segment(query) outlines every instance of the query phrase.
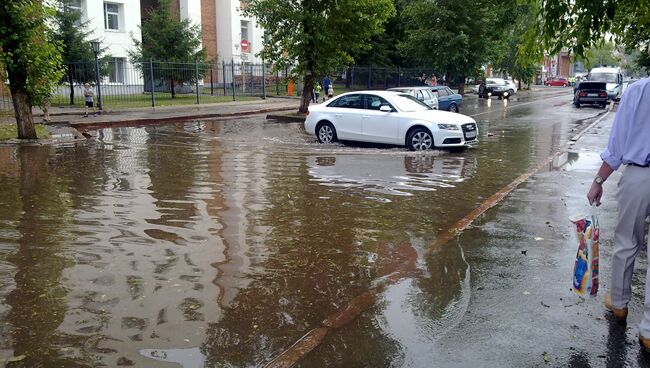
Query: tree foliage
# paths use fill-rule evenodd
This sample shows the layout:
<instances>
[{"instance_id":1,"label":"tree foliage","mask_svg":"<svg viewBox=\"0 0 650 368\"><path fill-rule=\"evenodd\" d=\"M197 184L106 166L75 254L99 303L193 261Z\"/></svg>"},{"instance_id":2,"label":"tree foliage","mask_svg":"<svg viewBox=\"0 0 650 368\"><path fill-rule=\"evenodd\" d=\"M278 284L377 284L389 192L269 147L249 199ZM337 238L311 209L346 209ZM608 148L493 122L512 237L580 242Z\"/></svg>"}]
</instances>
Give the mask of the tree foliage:
<instances>
[{"instance_id":1,"label":"tree foliage","mask_svg":"<svg viewBox=\"0 0 650 368\"><path fill-rule=\"evenodd\" d=\"M501 42L501 46L493 63L495 69L505 72L522 83L529 84L534 81L535 74L544 55L543 50L538 41L537 26L539 7L539 2L535 0L521 1L504 4L503 22L508 25L503 31L504 37Z\"/></svg>"},{"instance_id":2,"label":"tree foliage","mask_svg":"<svg viewBox=\"0 0 650 368\"><path fill-rule=\"evenodd\" d=\"M444 74L446 81L463 83L466 77L476 75L480 73L481 66L493 57L494 47L502 36L499 31L503 26L500 21L498 4L491 0L413 0L408 3L404 10L404 20L406 24L406 39L400 46L406 57L410 58L420 66L432 68L439 74Z\"/></svg>"},{"instance_id":3,"label":"tree foliage","mask_svg":"<svg viewBox=\"0 0 650 368\"><path fill-rule=\"evenodd\" d=\"M170 0L159 0L157 6L148 13L148 17L143 20L141 26L142 42L131 35L134 48L128 52L130 57L143 72L146 76L150 75L149 63L150 59L172 63L166 67L154 68L153 72L155 80L165 80L169 82L173 98L175 95L175 84L180 83L191 82L195 81L195 73L189 72L186 64L197 62L201 63L205 62L206 55L205 51L201 46L201 34L200 27L191 23L189 19L181 20L179 14L173 14Z\"/></svg>"},{"instance_id":4,"label":"tree foliage","mask_svg":"<svg viewBox=\"0 0 650 368\"><path fill-rule=\"evenodd\" d=\"M558 51L563 47L567 47L577 55L583 56L593 45L605 38L610 38L618 44L624 45L628 50L632 50L647 47L650 40L650 2L646 0L604 0L600 1L586 0L545 0L541 12L540 33L545 46L552 52Z\"/></svg>"},{"instance_id":5,"label":"tree foliage","mask_svg":"<svg viewBox=\"0 0 650 368\"><path fill-rule=\"evenodd\" d=\"M51 8L46 8L39 0L0 1L0 59L3 63L8 74L18 129L18 137L22 139L37 139L31 109L33 105L44 105L52 94L53 88L57 85L63 74L60 44L54 40L53 32L48 28L47 24L53 13Z\"/></svg>"},{"instance_id":6,"label":"tree foliage","mask_svg":"<svg viewBox=\"0 0 650 368\"><path fill-rule=\"evenodd\" d=\"M370 48L370 38L381 33L387 20L396 13L392 0L300 0L250 0L244 10L244 15L256 18L260 26L268 32L264 42L264 49L261 54L264 59L273 63L278 68L293 66L294 76L304 76L304 87L307 92L312 90L314 79L326 75L339 68L346 67L354 61L353 54ZM300 108L300 112L306 112L310 97L308 93L304 93Z\"/></svg>"},{"instance_id":7,"label":"tree foliage","mask_svg":"<svg viewBox=\"0 0 650 368\"><path fill-rule=\"evenodd\" d=\"M394 5L396 10L396 14L388 19L385 25L385 31L379 34L372 36L370 42L371 48L356 50L351 53L355 64L361 66L386 67L407 67L412 66L409 60L404 58L399 48L399 44L405 40L405 25L403 21L403 13L404 5L407 0L394 0Z\"/></svg>"},{"instance_id":8,"label":"tree foliage","mask_svg":"<svg viewBox=\"0 0 650 368\"><path fill-rule=\"evenodd\" d=\"M585 51L584 56L578 56L576 60L582 61L586 69L589 70L594 67L604 65L618 65L621 60L614 44L603 40Z\"/></svg>"}]
</instances>

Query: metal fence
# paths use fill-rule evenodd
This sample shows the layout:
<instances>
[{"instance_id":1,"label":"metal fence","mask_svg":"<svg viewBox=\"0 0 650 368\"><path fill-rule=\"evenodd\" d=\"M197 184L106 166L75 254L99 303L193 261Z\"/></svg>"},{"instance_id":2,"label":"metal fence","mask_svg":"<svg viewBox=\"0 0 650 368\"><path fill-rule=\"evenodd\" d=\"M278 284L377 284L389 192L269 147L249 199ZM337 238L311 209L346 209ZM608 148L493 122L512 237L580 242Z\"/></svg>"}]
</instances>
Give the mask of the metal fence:
<instances>
[{"instance_id":1,"label":"metal fence","mask_svg":"<svg viewBox=\"0 0 650 368\"><path fill-rule=\"evenodd\" d=\"M121 59L116 58L98 63L87 61L66 64L66 74L54 92L51 101L52 106L74 106L81 107L85 104L83 92L85 82L91 84L95 93L95 103L105 109L117 109L135 107L150 107L170 105L199 104L276 96L302 95L301 83L290 80L291 69L278 70L271 65L227 62L215 63L178 63L151 61L143 63L128 63ZM398 86L410 86L423 85L428 72L422 69L355 67L333 73L329 76L333 81L335 93L366 89L385 89ZM13 110L8 84L0 82L0 110Z\"/></svg>"}]
</instances>

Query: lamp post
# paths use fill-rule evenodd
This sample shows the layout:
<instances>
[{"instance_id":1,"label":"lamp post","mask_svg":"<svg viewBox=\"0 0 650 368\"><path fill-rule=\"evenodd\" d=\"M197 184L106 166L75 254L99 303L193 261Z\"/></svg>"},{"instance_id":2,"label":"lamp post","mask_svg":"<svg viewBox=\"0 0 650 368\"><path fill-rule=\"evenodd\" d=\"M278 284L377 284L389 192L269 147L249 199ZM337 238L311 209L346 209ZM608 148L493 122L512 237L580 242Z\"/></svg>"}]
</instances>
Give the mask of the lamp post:
<instances>
[{"instance_id":1,"label":"lamp post","mask_svg":"<svg viewBox=\"0 0 650 368\"><path fill-rule=\"evenodd\" d=\"M95 78L97 86L98 96L98 109L101 113L102 107L102 100L99 69L98 55L100 51L100 42L96 40L90 42L94 53L95 59Z\"/></svg>"}]
</instances>

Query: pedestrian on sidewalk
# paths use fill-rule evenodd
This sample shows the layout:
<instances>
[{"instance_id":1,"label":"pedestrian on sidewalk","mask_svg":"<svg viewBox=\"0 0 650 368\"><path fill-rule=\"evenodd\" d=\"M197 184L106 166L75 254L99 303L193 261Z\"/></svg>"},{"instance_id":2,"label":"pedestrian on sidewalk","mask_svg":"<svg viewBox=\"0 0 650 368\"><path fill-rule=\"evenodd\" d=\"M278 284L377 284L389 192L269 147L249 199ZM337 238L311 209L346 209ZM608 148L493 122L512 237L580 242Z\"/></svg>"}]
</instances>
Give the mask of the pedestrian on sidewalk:
<instances>
[{"instance_id":1,"label":"pedestrian on sidewalk","mask_svg":"<svg viewBox=\"0 0 650 368\"><path fill-rule=\"evenodd\" d=\"M650 214L650 78L645 78L629 86L622 98L611 130L607 147L601 155L603 161L587 195L590 204L600 205L603 192L602 183L623 164L625 166L618 184L618 192L616 196L618 203L618 221L614 235L614 249L611 266L611 284L605 296L605 307L611 311L616 320L625 321L628 313L628 306L631 296L631 286L635 260L644 245L645 218ZM650 352L650 280L647 274L646 278L644 312L639 329L639 340L645 352Z\"/></svg>"},{"instance_id":2,"label":"pedestrian on sidewalk","mask_svg":"<svg viewBox=\"0 0 650 368\"><path fill-rule=\"evenodd\" d=\"M326 76L323 81L323 88L325 96L323 97L323 101L327 100L326 99L326 96L329 96L329 93L328 93L332 83L331 84L331 79L327 76Z\"/></svg>"},{"instance_id":3,"label":"pedestrian on sidewalk","mask_svg":"<svg viewBox=\"0 0 650 368\"><path fill-rule=\"evenodd\" d=\"M50 118L49 108L51 105L50 98L46 98L43 102L41 108L43 112L43 121L44 123L48 123L51 122L51 116Z\"/></svg>"},{"instance_id":4,"label":"pedestrian on sidewalk","mask_svg":"<svg viewBox=\"0 0 650 368\"><path fill-rule=\"evenodd\" d=\"M88 108L92 108L93 112L93 116L97 116L97 112L94 106L94 91L92 87L91 87L89 83L85 83L84 86L85 109L85 112L83 116L84 117L88 117Z\"/></svg>"}]
</instances>

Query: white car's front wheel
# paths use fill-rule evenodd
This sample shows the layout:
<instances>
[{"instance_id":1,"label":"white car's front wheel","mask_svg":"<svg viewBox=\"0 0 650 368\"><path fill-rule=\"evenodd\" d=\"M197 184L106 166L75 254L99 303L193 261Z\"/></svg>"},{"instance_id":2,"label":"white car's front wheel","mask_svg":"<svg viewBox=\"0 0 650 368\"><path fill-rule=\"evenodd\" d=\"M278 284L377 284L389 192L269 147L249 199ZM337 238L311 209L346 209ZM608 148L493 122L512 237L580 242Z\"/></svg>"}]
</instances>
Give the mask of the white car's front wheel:
<instances>
[{"instance_id":1,"label":"white car's front wheel","mask_svg":"<svg viewBox=\"0 0 650 368\"><path fill-rule=\"evenodd\" d=\"M410 150L415 151L424 151L433 148L433 138L431 134L427 129L421 128L415 128L408 134L407 139L407 145Z\"/></svg>"},{"instance_id":2,"label":"white car's front wheel","mask_svg":"<svg viewBox=\"0 0 650 368\"><path fill-rule=\"evenodd\" d=\"M331 143L336 142L337 138L336 131L334 127L331 123L327 122L325 123L319 124L316 134L317 138L320 143Z\"/></svg>"}]
</instances>

